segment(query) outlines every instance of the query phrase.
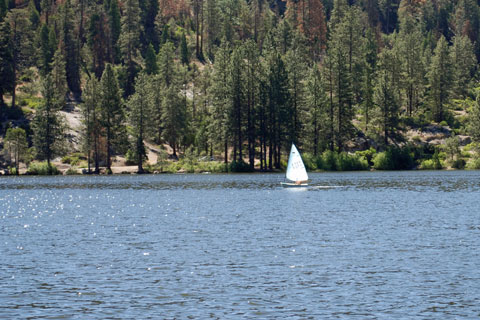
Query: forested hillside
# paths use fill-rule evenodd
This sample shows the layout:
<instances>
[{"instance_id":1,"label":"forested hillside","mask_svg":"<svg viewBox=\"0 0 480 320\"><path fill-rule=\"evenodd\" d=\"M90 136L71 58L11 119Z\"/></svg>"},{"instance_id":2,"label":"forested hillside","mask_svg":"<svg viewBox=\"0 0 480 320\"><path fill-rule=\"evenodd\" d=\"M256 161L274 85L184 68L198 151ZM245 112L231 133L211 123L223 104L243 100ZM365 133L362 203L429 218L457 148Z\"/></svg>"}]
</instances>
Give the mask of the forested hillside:
<instances>
[{"instance_id":1,"label":"forested hillside","mask_svg":"<svg viewBox=\"0 0 480 320\"><path fill-rule=\"evenodd\" d=\"M0 0L0 109L3 167L19 173L19 163L32 163L32 173L43 170L37 161L46 161L47 173L56 172L50 163L59 157L73 167L83 167L98 173L103 166L108 174L115 156L125 156L128 163L138 165L138 171L162 171L178 158L192 170L200 159L216 160L218 165L209 165L210 171L226 170L241 171L282 169L292 142L299 147L309 168L328 170L438 168L480 168L480 86L478 82L478 64L480 57L480 1L470 0L276 0L29 0ZM72 130L72 115L81 111L81 125ZM158 160L147 162L148 149L155 149Z\"/></svg>"}]
</instances>

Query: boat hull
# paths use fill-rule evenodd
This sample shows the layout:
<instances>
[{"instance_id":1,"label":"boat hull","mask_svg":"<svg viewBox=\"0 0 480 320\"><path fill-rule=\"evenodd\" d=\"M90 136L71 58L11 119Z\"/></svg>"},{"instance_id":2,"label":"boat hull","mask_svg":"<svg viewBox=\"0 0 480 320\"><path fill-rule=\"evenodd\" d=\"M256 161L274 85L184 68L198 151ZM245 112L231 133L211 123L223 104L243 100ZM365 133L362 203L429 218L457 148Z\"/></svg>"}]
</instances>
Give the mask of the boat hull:
<instances>
[{"instance_id":1,"label":"boat hull","mask_svg":"<svg viewBox=\"0 0 480 320\"><path fill-rule=\"evenodd\" d=\"M284 187L291 188L295 188L308 187L308 184L306 183L299 184L293 183L281 182L281 185Z\"/></svg>"}]
</instances>

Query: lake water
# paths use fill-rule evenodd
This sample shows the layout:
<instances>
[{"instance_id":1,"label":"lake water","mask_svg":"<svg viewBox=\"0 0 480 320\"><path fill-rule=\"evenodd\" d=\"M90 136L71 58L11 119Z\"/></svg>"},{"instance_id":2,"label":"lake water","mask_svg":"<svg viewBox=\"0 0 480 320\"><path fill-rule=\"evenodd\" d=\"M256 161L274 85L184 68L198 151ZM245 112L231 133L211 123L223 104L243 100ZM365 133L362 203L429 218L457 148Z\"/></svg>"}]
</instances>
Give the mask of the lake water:
<instances>
[{"instance_id":1,"label":"lake water","mask_svg":"<svg viewBox=\"0 0 480 320\"><path fill-rule=\"evenodd\" d=\"M480 318L480 172L412 172L311 173L312 187L305 189L284 189L278 186L284 176L279 174L217 175L172 175L0 178L0 319L89 319L102 318L139 319L238 318L279 319L439 319Z\"/></svg>"}]
</instances>

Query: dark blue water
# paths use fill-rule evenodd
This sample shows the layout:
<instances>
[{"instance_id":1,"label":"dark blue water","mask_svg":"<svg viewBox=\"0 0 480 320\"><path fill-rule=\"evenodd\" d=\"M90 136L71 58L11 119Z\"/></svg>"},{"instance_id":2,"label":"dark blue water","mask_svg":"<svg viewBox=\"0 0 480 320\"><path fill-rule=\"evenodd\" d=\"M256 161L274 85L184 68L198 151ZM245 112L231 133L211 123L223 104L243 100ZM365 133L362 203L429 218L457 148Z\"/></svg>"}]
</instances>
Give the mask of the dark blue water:
<instances>
[{"instance_id":1,"label":"dark blue water","mask_svg":"<svg viewBox=\"0 0 480 320\"><path fill-rule=\"evenodd\" d=\"M480 318L480 172L428 172L311 174L313 186L306 189L284 189L278 186L282 175L178 175L87 177L28 177L0 179L0 319L90 319L101 318L140 319L237 318L316 319L451 319Z\"/></svg>"}]
</instances>

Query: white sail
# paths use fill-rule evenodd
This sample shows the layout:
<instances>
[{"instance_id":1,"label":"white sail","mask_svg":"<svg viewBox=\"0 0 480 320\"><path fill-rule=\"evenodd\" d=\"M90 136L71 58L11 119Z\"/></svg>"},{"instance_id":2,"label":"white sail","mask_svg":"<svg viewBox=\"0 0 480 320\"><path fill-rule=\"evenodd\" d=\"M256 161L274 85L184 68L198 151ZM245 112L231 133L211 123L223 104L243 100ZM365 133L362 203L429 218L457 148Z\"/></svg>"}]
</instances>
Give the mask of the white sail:
<instances>
[{"instance_id":1,"label":"white sail","mask_svg":"<svg viewBox=\"0 0 480 320\"><path fill-rule=\"evenodd\" d=\"M292 144L291 151L289 157L286 174L286 178L292 181L308 181L308 176L305 167L300 154L294 144Z\"/></svg>"}]
</instances>

